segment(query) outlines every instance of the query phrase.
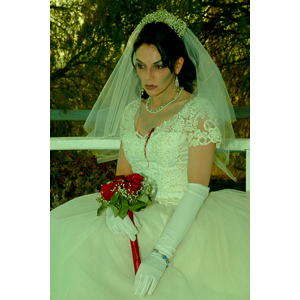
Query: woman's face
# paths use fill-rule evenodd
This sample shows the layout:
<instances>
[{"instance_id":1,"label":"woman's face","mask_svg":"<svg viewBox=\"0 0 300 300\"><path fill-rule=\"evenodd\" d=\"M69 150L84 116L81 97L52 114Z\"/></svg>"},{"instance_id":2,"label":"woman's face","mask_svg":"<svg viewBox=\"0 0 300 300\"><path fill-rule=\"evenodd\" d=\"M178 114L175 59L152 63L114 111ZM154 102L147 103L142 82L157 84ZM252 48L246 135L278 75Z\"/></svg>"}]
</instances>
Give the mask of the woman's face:
<instances>
[{"instance_id":1,"label":"woman's face","mask_svg":"<svg viewBox=\"0 0 300 300\"><path fill-rule=\"evenodd\" d=\"M141 81L143 87L149 96L155 96L164 95L168 96L169 94L174 93L174 86L175 74L171 72L169 68L164 66L162 61L161 56L156 47L153 45L142 44L136 51L136 67L137 73Z\"/></svg>"}]
</instances>

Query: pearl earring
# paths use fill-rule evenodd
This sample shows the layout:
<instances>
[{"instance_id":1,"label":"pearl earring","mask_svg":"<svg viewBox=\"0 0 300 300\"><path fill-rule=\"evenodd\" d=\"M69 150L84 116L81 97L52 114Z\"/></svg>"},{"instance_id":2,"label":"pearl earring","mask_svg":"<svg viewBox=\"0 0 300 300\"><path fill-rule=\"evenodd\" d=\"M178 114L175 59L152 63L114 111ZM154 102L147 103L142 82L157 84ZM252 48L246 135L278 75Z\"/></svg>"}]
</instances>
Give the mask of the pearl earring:
<instances>
[{"instance_id":1,"label":"pearl earring","mask_svg":"<svg viewBox=\"0 0 300 300\"><path fill-rule=\"evenodd\" d=\"M178 77L176 74L175 81L175 85L174 83L175 91L177 91L179 90L179 82Z\"/></svg>"}]
</instances>

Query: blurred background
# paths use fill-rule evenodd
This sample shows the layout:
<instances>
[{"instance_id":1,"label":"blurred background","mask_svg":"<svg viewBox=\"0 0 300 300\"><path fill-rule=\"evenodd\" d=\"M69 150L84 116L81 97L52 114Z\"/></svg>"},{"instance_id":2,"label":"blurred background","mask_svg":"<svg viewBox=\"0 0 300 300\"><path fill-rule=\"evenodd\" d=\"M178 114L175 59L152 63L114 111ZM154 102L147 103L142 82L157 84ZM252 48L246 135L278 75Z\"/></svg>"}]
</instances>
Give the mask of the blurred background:
<instances>
[{"instance_id":1,"label":"blurred background","mask_svg":"<svg viewBox=\"0 0 300 300\"><path fill-rule=\"evenodd\" d=\"M152 1L130 0L50 0L50 13L50 137L65 137L86 136L83 126L84 121L124 50L129 36L145 15L162 8L180 17L200 40L219 68L222 74L237 115L237 120L234 124L236 138L250 138L250 0L234 0L199 1L193 0L156 0ZM50 151L50 210L74 197L98 191L103 183L113 178L115 173L116 161L98 164L94 151ZM210 189L215 190L226 188L245 190L245 152L231 154L231 161L229 168L239 182L235 183L215 167L213 168Z\"/></svg>"}]
</instances>

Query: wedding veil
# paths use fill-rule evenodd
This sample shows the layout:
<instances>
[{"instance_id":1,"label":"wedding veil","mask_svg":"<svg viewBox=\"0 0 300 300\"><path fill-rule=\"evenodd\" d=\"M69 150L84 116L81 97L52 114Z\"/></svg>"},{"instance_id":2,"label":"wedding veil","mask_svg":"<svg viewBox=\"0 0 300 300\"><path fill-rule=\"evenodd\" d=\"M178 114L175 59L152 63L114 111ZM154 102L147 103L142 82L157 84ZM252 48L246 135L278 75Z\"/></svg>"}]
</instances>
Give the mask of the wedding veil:
<instances>
[{"instance_id":1,"label":"wedding veil","mask_svg":"<svg viewBox=\"0 0 300 300\"><path fill-rule=\"evenodd\" d=\"M88 132L88 137L97 137L100 139L119 139L119 125L121 117L125 107L132 101L141 98L141 83L131 61L131 57L134 43L144 25L141 22L131 34L124 52L111 75L100 94L84 125L84 129ZM216 152L214 158L214 163L227 174L231 179L236 180L226 166L229 162L229 155L228 144L235 138L232 123L235 119L235 115L228 92L220 72L218 68L199 40L187 26L185 32L182 38L189 57L196 69L196 77L195 88L191 97L197 97L206 98L213 106L216 112L220 131L222 136L223 142L220 147ZM116 153L112 155L100 155L98 161L102 162L118 158Z\"/></svg>"}]
</instances>

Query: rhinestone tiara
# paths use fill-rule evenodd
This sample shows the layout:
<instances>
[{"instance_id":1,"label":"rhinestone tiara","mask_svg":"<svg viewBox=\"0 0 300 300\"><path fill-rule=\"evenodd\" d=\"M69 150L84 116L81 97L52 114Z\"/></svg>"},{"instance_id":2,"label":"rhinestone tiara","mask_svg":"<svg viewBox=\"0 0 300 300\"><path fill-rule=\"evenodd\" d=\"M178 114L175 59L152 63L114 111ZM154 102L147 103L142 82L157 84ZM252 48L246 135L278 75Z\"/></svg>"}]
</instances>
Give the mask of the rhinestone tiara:
<instances>
[{"instance_id":1,"label":"rhinestone tiara","mask_svg":"<svg viewBox=\"0 0 300 300\"><path fill-rule=\"evenodd\" d=\"M174 30L180 38L182 38L186 30L186 23L177 17L170 13L165 10L159 10L144 17L140 23L140 24L143 28L146 24L154 22L157 23L157 22L161 22L166 24Z\"/></svg>"}]
</instances>

